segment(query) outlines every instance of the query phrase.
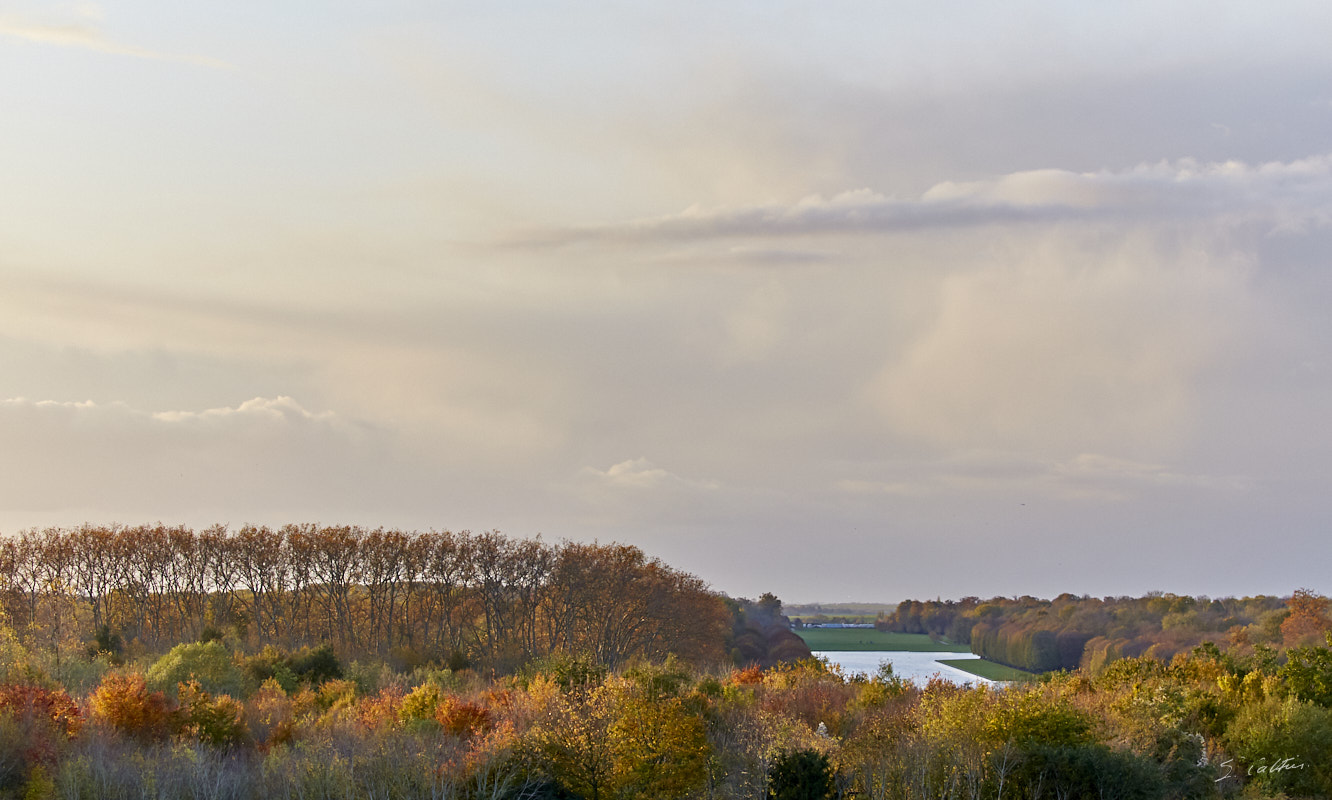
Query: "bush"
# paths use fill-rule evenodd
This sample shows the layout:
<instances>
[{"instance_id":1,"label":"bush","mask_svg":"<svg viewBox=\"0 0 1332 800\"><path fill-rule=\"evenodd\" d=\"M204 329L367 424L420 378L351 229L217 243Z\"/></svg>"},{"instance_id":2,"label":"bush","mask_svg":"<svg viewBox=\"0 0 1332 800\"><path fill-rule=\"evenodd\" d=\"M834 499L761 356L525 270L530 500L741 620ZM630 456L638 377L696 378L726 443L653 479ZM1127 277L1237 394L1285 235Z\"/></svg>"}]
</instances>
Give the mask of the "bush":
<instances>
[{"instance_id":1,"label":"bush","mask_svg":"<svg viewBox=\"0 0 1332 800\"><path fill-rule=\"evenodd\" d=\"M299 680L290 665L291 656L271 645L267 645L260 652L241 661L241 668L248 680L257 685L261 685L268 680L275 680L285 693L294 692L299 684Z\"/></svg>"},{"instance_id":2,"label":"bush","mask_svg":"<svg viewBox=\"0 0 1332 800\"><path fill-rule=\"evenodd\" d=\"M51 690L35 686L11 684L0 686L0 788L15 788L45 767L54 765L62 749L81 730L82 718L74 702L63 690Z\"/></svg>"},{"instance_id":3,"label":"bush","mask_svg":"<svg viewBox=\"0 0 1332 800\"><path fill-rule=\"evenodd\" d=\"M238 697L244 696L246 685L245 677L226 648L218 642L179 644L157 661L147 672L147 684L151 688L174 696L179 684L197 681L202 689L213 694L226 694Z\"/></svg>"},{"instance_id":4,"label":"bush","mask_svg":"<svg viewBox=\"0 0 1332 800\"><path fill-rule=\"evenodd\" d=\"M477 704L465 701L453 696L447 696L437 705L434 718L447 733L464 738L485 732L491 726L491 718L487 709Z\"/></svg>"},{"instance_id":5,"label":"bush","mask_svg":"<svg viewBox=\"0 0 1332 800\"><path fill-rule=\"evenodd\" d=\"M1332 764L1326 756L1332 751L1332 710L1290 698L1283 701L1268 697L1265 701L1243 706L1226 732L1227 748L1234 756L1225 774L1244 777L1268 793L1282 792L1300 797L1332 796Z\"/></svg>"},{"instance_id":6,"label":"bush","mask_svg":"<svg viewBox=\"0 0 1332 800\"><path fill-rule=\"evenodd\" d=\"M107 624L102 624L96 627L93 639L87 647L87 655L90 660L101 654L106 654L112 664L118 666L123 664L123 653L124 647L122 637L117 633L113 632Z\"/></svg>"},{"instance_id":7,"label":"bush","mask_svg":"<svg viewBox=\"0 0 1332 800\"><path fill-rule=\"evenodd\" d=\"M245 722L243 706L235 699L226 695L214 697L202 688L197 680L180 685L179 689L182 718L182 732L204 744L222 747L240 744L246 739L247 730Z\"/></svg>"},{"instance_id":8,"label":"bush","mask_svg":"<svg viewBox=\"0 0 1332 800\"><path fill-rule=\"evenodd\" d=\"M132 738L142 741L155 741L167 738L177 728L178 716L163 692L150 692L142 675L137 673L128 675L108 675L88 699L89 706L94 719Z\"/></svg>"},{"instance_id":9,"label":"bush","mask_svg":"<svg viewBox=\"0 0 1332 800\"><path fill-rule=\"evenodd\" d=\"M356 685L353 681L340 679L327 681L318 688L318 706L324 711L351 708L355 702L357 691Z\"/></svg>"},{"instance_id":10,"label":"bush","mask_svg":"<svg viewBox=\"0 0 1332 800\"><path fill-rule=\"evenodd\" d=\"M781 753L775 761L770 774L768 795L771 800L821 800L832 797L834 790L833 771L827 756L814 750L806 749Z\"/></svg>"},{"instance_id":11,"label":"bush","mask_svg":"<svg viewBox=\"0 0 1332 800\"><path fill-rule=\"evenodd\" d=\"M299 680L308 682L316 686L330 680L342 679L343 675L342 666L331 646L326 643L314 648L304 647L297 653L290 657L290 668Z\"/></svg>"},{"instance_id":12,"label":"bush","mask_svg":"<svg viewBox=\"0 0 1332 800\"><path fill-rule=\"evenodd\" d=\"M275 679L269 679L252 695L247 704L245 715L249 738L261 745L271 745L291 742L295 737L295 724L292 701Z\"/></svg>"},{"instance_id":13,"label":"bush","mask_svg":"<svg viewBox=\"0 0 1332 800\"><path fill-rule=\"evenodd\" d=\"M398 715L401 722L410 726L431 722L436 722L436 715L445 697L443 690L438 686L432 683L426 683L418 686L402 698L398 708Z\"/></svg>"}]
</instances>

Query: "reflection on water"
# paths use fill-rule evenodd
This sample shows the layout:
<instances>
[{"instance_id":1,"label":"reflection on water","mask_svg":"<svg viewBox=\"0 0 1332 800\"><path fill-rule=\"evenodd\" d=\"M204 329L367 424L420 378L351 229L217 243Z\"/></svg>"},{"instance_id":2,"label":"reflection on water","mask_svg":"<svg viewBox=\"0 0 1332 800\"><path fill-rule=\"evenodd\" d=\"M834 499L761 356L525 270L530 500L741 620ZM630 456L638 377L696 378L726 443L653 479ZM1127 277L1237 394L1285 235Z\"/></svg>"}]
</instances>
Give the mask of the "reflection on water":
<instances>
[{"instance_id":1,"label":"reflection on water","mask_svg":"<svg viewBox=\"0 0 1332 800\"><path fill-rule=\"evenodd\" d=\"M845 674L862 673L872 675L877 672L881 663L887 661L892 663L894 673L922 687L935 674L946 680L956 683L979 683L992 684L996 682L938 663L939 659L949 660L980 659L977 655L966 653L944 652L880 651L815 651L814 656L827 658L830 663L839 665Z\"/></svg>"}]
</instances>

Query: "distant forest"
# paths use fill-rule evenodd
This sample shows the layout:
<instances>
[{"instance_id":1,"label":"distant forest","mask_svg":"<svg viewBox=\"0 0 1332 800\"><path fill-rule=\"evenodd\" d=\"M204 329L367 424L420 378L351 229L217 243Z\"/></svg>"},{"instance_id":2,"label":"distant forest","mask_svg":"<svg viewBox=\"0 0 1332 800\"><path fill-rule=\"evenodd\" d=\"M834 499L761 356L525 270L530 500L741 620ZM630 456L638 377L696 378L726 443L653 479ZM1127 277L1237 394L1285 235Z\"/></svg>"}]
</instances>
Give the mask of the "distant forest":
<instances>
[{"instance_id":1,"label":"distant forest","mask_svg":"<svg viewBox=\"0 0 1332 800\"><path fill-rule=\"evenodd\" d=\"M920 601L906 600L891 614L881 615L875 624L879 630L923 634L971 646L973 652L987 659L1032 672L1084 668L1097 673L1114 660L1142 655L1166 662L1208 641L1237 657L1272 657L1283 649L1323 643L1324 633L1332 629L1327 599L1304 588L1287 598L1264 596L1213 599L1154 592L1140 598L1077 596L1065 593L1049 601L1032 597Z\"/></svg>"}]
</instances>

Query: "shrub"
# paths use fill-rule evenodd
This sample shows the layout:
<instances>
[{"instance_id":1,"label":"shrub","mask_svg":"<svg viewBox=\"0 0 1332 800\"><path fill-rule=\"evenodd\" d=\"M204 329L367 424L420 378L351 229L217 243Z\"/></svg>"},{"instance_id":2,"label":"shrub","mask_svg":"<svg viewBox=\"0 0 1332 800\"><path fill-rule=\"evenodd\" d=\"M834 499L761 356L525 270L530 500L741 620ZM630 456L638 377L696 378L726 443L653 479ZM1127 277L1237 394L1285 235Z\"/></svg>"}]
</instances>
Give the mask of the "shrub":
<instances>
[{"instance_id":1,"label":"shrub","mask_svg":"<svg viewBox=\"0 0 1332 800\"><path fill-rule=\"evenodd\" d=\"M491 719L488 710L477 704L465 701L453 696L446 696L436 707L434 718L446 732L458 737L465 738L482 733L490 727Z\"/></svg>"},{"instance_id":2,"label":"shrub","mask_svg":"<svg viewBox=\"0 0 1332 800\"><path fill-rule=\"evenodd\" d=\"M1226 732L1227 750L1235 756L1224 774L1243 777L1270 794L1281 792L1301 797L1332 796L1332 765L1326 756L1332 749L1332 710L1290 698L1285 700L1269 699L1242 707Z\"/></svg>"},{"instance_id":3,"label":"shrub","mask_svg":"<svg viewBox=\"0 0 1332 800\"><path fill-rule=\"evenodd\" d=\"M124 647L122 637L117 633L113 632L107 623L96 626L93 638L87 648L87 654L90 660L100 654L106 654L113 665L123 665L123 653Z\"/></svg>"},{"instance_id":4,"label":"shrub","mask_svg":"<svg viewBox=\"0 0 1332 800\"><path fill-rule=\"evenodd\" d=\"M249 736L254 741L262 745L271 745L291 742L295 737L295 727L292 701L279 683L270 677L248 701L245 715Z\"/></svg>"},{"instance_id":5,"label":"shrub","mask_svg":"<svg viewBox=\"0 0 1332 800\"><path fill-rule=\"evenodd\" d=\"M0 687L0 714L8 715L22 720L31 718L50 724L55 733L68 740L77 736L82 726L82 717L76 703L65 691L48 689L35 686L9 684Z\"/></svg>"},{"instance_id":6,"label":"shrub","mask_svg":"<svg viewBox=\"0 0 1332 800\"><path fill-rule=\"evenodd\" d=\"M229 746L239 744L245 740L247 732L243 706L235 699L226 695L214 697L197 682L192 680L179 686L179 692L183 725L182 729L185 734L203 743L215 746Z\"/></svg>"},{"instance_id":7,"label":"shrub","mask_svg":"<svg viewBox=\"0 0 1332 800\"><path fill-rule=\"evenodd\" d=\"M832 797L834 790L833 771L827 756L814 750L805 749L780 754L775 761L770 774L768 795L771 800L821 800Z\"/></svg>"},{"instance_id":8,"label":"shrub","mask_svg":"<svg viewBox=\"0 0 1332 800\"><path fill-rule=\"evenodd\" d=\"M318 690L318 706L325 711L350 708L354 705L357 692L356 684L351 680L330 680L321 685Z\"/></svg>"},{"instance_id":9,"label":"shrub","mask_svg":"<svg viewBox=\"0 0 1332 800\"><path fill-rule=\"evenodd\" d=\"M259 653L241 660L241 668L249 681L258 686L271 679L276 681L283 691L289 693L295 691L300 681L290 666L290 655L271 645L266 645Z\"/></svg>"},{"instance_id":10,"label":"shrub","mask_svg":"<svg viewBox=\"0 0 1332 800\"><path fill-rule=\"evenodd\" d=\"M210 693L243 696L245 692L245 677L230 654L222 644L215 642L179 644L157 661L147 672L147 683L150 688L173 695L180 684L196 680L202 689Z\"/></svg>"},{"instance_id":11,"label":"shrub","mask_svg":"<svg viewBox=\"0 0 1332 800\"><path fill-rule=\"evenodd\" d=\"M62 748L79 733L82 721L77 706L65 692L27 685L0 685L0 788L15 788L27 780L30 784L36 776L45 775L44 767L54 765Z\"/></svg>"},{"instance_id":12,"label":"shrub","mask_svg":"<svg viewBox=\"0 0 1332 800\"><path fill-rule=\"evenodd\" d=\"M143 675L135 673L128 675L109 674L89 698L89 707L95 719L128 736L141 741L164 740L176 729L177 713L163 692L149 692Z\"/></svg>"},{"instance_id":13,"label":"shrub","mask_svg":"<svg viewBox=\"0 0 1332 800\"><path fill-rule=\"evenodd\" d=\"M298 679L309 682L313 685L318 685L330 680L342 679L343 675L342 666L330 645L326 643L314 648L304 647L290 658L290 668Z\"/></svg>"},{"instance_id":14,"label":"shrub","mask_svg":"<svg viewBox=\"0 0 1332 800\"><path fill-rule=\"evenodd\" d=\"M404 723L410 725L418 725L426 721L435 722L437 713L445 697L443 690L438 686L432 683L426 683L418 686L402 698L401 702L398 707L398 718Z\"/></svg>"}]
</instances>

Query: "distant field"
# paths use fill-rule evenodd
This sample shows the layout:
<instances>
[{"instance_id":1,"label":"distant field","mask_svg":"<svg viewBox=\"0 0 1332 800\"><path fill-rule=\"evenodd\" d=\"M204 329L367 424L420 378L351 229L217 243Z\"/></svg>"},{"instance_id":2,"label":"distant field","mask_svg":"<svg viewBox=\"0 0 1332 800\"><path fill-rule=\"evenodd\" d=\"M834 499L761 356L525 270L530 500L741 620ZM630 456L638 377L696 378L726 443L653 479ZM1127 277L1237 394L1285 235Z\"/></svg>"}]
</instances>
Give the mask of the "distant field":
<instances>
[{"instance_id":1,"label":"distant field","mask_svg":"<svg viewBox=\"0 0 1332 800\"><path fill-rule=\"evenodd\" d=\"M838 603L822 604L787 604L783 606L783 613L789 617L812 617L821 614L830 617L864 617L871 621L880 613L891 614L896 610L898 604L870 603Z\"/></svg>"},{"instance_id":2,"label":"distant field","mask_svg":"<svg viewBox=\"0 0 1332 800\"><path fill-rule=\"evenodd\" d=\"M951 645L933 641L927 635L883 632L872 629L840 629L806 628L795 631L812 650L851 651L907 651L926 652L931 651L970 652L970 648L964 645Z\"/></svg>"},{"instance_id":3,"label":"distant field","mask_svg":"<svg viewBox=\"0 0 1332 800\"><path fill-rule=\"evenodd\" d=\"M981 659L957 659L955 660L942 660L938 662L981 677L997 681L1020 681L1036 678L1035 674Z\"/></svg>"}]
</instances>

